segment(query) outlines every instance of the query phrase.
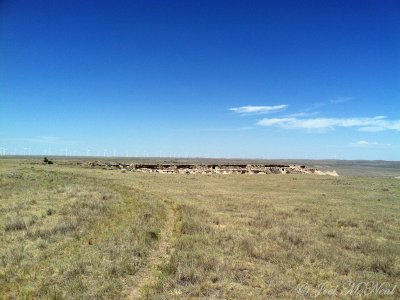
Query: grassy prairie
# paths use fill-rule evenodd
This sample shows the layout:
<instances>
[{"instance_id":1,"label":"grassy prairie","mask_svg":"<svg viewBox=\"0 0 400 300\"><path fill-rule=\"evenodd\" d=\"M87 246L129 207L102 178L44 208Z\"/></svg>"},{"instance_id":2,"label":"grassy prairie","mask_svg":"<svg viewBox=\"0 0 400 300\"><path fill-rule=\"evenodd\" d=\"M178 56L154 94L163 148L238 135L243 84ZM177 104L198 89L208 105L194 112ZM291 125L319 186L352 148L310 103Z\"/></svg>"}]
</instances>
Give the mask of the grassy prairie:
<instances>
[{"instance_id":1,"label":"grassy prairie","mask_svg":"<svg viewBox=\"0 0 400 300\"><path fill-rule=\"evenodd\" d=\"M117 299L125 297L148 299L225 299L350 298L400 298L400 180L394 178L361 176L328 177L312 175L204 175L150 174L81 168L70 164L41 165L39 160L0 160L0 294L8 298L79 299ZM367 283L381 285L373 290ZM171 226L171 234L165 234Z\"/></svg>"},{"instance_id":2,"label":"grassy prairie","mask_svg":"<svg viewBox=\"0 0 400 300\"><path fill-rule=\"evenodd\" d=\"M6 163L1 163L0 174L0 296L10 299L102 299L119 298L130 283L125 281L131 276L145 263L147 253L157 239L165 217L165 203L150 195L103 179L81 175L79 171L66 173L56 169Z\"/></svg>"}]
</instances>

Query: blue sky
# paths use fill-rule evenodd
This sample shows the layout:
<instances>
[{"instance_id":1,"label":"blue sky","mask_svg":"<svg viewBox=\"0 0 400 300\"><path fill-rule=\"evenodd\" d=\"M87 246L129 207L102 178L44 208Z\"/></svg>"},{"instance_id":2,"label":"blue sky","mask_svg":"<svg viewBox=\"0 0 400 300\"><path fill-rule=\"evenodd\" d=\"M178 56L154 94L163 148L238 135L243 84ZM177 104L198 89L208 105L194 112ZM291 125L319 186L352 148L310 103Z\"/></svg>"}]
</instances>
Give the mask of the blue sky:
<instances>
[{"instance_id":1,"label":"blue sky","mask_svg":"<svg viewBox=\"0 0 400 300\"><path fill-rule=\"evenodd\" d=\"M11 1L0 1L0 154L43 154L173 156L371 159L400 160L400 5L397 1L117 1Z\"/></svg>"}]
</instances>

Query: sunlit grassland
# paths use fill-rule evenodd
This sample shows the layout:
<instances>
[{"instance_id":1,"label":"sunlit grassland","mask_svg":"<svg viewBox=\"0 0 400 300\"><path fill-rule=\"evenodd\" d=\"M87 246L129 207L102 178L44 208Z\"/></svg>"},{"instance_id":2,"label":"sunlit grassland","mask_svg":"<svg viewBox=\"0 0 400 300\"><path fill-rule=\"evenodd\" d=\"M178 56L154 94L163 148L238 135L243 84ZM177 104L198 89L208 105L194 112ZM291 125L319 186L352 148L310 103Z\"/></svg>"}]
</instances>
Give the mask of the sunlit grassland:
<instances>
[{"instance_id":1,"label":"sunlit grassland","mask_svg":"<svg viewBox=\"0 0 400 300\"><path fill-rule=\"evenodd\" d=\"M165 267L157 285L149 288L147 297L152 299L175 298L179 299L190 298L255 299L273 298L309 298L318 293L320 284L332 289L338 286L338 292L329 297L350 298L350 284L365 282L379 283L392 288L396 285L395 293L388 298L399 298L400 260L400 185L397 179L358 177L340 178L299 175L245 176L238 175L222 176L160 176L144 178L142 184L147 190L162 192L181 205L181 219L177 224L177 240L170 262ZM362 290L352 296L364 296L370 291ZM310 287L305 291L298 291L300 285ZM378 298L382 295L371 293L368 297Z\"/></svg>"},{"instance_id":2,"label":"sunlit grassland","mask_svg":"<svg viewBox=\"0 0 400 300\"><path fill-rule=\"evenodd\" d=\"M146 257L151 249L157 246L157 236L163 229L167 205L175 209L174 231L167 261L163 262L155 280L141 291L142 299L264 299L311 298L320 286L346 288L350 282L375 282L398 287L387 298L399 298L400 258L400 179L379 177L329 177L310 175L210 175L148 174L83 168L57 164L50 166L10 160L0 162L0 293L9 297L97 299L122 298L134 283L131 279L138 269L146 267ZM349 298L338 292L324 298ZM306 285L309 289L299 291L299 285ZM377 294L372 293L369 298L380 298Z\"/></svg>"},{"instance_id":3,"label":"sunlit grassland","mask_svg":"<svg viewBox=\"0 0 400 300\"><path fill-rule=\"evenodd\" d=\"M119 298L131 283L128 279L144 264L148 251L157 238L165 216L164 204L155 198L136 190L115 184L110 184L104 180L87 177L78 172L66 174L58 171L2 163L0 173L0 298L87 299L102 299Z\"/></svg>"}]
</instances>

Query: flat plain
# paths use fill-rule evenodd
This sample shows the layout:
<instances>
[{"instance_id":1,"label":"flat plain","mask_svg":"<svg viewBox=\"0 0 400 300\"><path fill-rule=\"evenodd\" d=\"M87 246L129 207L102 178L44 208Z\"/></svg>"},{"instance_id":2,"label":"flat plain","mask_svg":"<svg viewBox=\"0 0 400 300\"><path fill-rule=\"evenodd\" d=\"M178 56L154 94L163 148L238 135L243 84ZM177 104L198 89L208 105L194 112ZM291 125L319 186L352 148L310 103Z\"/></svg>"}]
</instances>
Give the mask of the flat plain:
<instances>
[{"instance_id":1,"label":"flat plain","mask_svg":"<svg viewBox=\"0 0 400 300\"><path fill-rule=\"evenodd\" d=\"M311 161L306 164L338 170L339 177L288 174L284 175L218 175L153 174L86 168L78 165L83 159L54 158L54 165L42 164L42 158L14 158L0 158L0 297L7 299L270 299L348 298L389 299L400 299L400 178L399 163L371 162Z\"/></svg>"}]
</instances>

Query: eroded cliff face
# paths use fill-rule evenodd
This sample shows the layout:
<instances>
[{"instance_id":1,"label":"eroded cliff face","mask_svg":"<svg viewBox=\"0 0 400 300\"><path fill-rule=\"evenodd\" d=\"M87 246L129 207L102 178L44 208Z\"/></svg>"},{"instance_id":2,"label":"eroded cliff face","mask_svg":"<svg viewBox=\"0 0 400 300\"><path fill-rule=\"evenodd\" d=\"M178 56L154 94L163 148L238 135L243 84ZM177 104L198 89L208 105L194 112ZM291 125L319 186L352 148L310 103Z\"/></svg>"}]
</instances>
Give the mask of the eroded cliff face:
<instances>
[{"instance_id":1,"label":"eroded cliff face","mask_svg":"<svg viewBox=\"0 0 400 300\"><path fill-rule=\"evenodd\" d=\"M338 176L337 171L325 172L319 171L319 170L302 165L288 165L266 164L132 164L113 162L107 162L95 161L88 163L88 166L93 168L114 169L150 173L181 174L310 174L323 175Z\"/></svg>"}]
</instances>

